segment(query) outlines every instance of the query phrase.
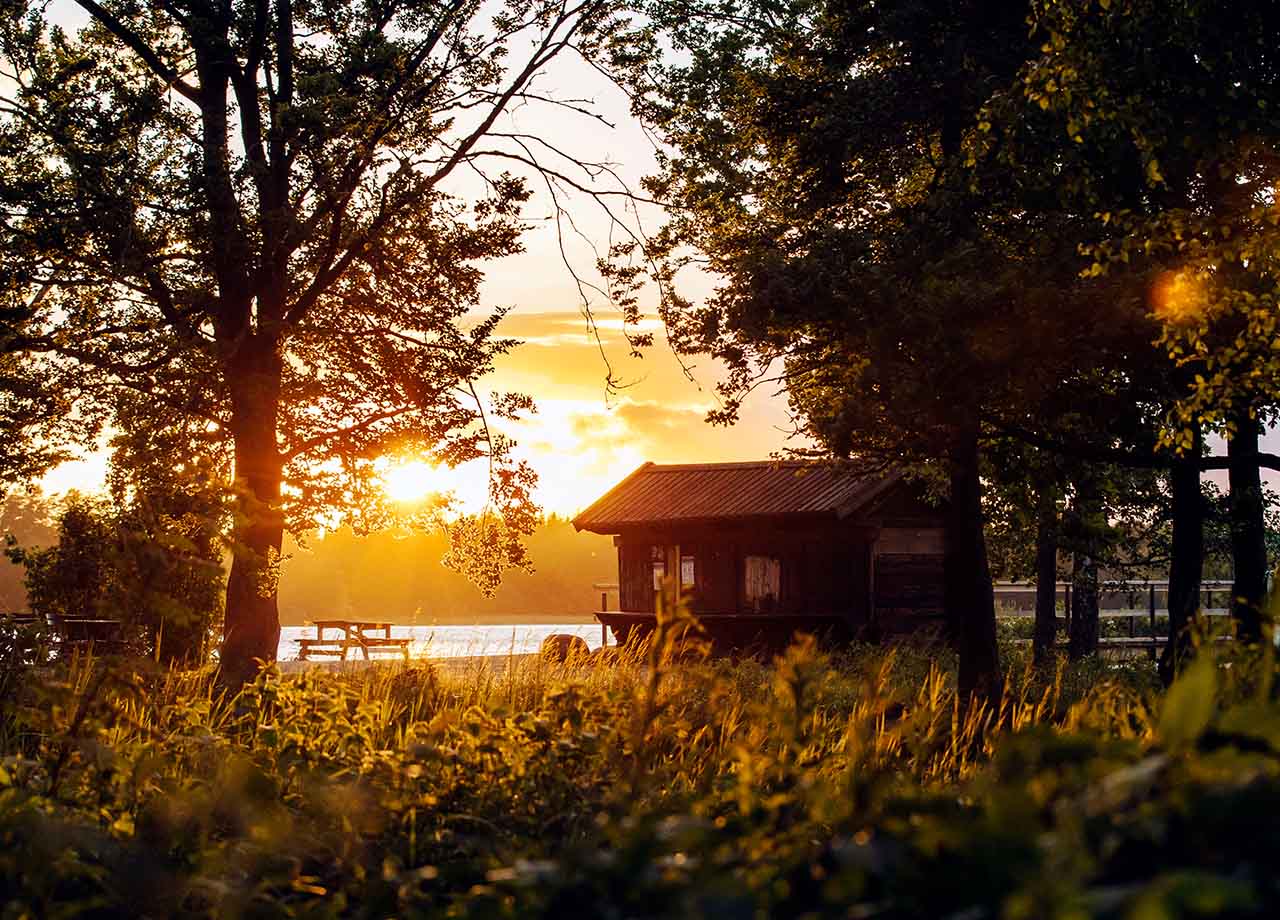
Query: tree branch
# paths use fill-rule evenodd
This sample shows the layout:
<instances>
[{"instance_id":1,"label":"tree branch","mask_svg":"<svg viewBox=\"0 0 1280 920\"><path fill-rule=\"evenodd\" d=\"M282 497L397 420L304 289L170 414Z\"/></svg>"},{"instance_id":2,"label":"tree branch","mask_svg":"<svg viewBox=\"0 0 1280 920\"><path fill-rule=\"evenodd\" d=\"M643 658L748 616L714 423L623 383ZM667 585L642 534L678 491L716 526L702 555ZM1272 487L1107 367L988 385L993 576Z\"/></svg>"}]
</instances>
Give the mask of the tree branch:
<instances>
[{"instance_id":1,"label":"tree branch","mask_svg":"<svg viewBox=\"0 0 1280 920\"><path fill-rule=\"evenodd\" d=\"M1170 455L1149 454L1117 448L1097 447L1065 443L1036 433L1022 427L1005 423L993 423L1002 433L1035 447L1070 458L1137 469L1171 469L1181 459ZM1229 468L1229 457L1198 457L1198 466L1201 471L1225 470ZM1258 467L1280 471L1280 455L1260 452L1257 456Z\"/></svg>"},{"instance_id":2,"label":"tree branch","mask_svg":"<svg viewBox=\"0 0 1280 920\"><path fill-rule=\"evenodd\" d=\"M282 454L283 459L288 462L309 451L321 446L328 441L367 430L377 423L391 419L410 411L414 407L404 406L399 408L378 413L350 426L329 431L311 438L292 448Z\"/></svg>"},{"instance_id":3,"label":"tree branch","mask_svg":"<svg viewBox=\"0 0 1280 920\"><path fill-rule=\"evenodd\" d=\"M151 70L169 86L193 103L200 105L201 101L199 91L181 79L177 72L164 63L155 51L151 48L134 32L120 20L94 0L74 0L87 12L138 55Z\"/></svg>"}]
</instances>

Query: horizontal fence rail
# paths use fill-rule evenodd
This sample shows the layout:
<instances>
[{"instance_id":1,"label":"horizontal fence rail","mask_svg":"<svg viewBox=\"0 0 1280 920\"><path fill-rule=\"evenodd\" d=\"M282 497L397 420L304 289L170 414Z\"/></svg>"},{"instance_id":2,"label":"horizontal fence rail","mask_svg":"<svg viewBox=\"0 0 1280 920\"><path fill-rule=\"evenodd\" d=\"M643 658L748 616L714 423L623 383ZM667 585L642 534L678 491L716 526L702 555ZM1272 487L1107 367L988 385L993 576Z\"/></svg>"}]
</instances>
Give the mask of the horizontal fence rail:
<instances>
[{"instance_id":1,"label":"horizontal fence rail","mask_svg":"<svg viewBox=\"0 0 1280 920\"><path fill-rule=\"evenodd\" d=\"M1168 581L1132 580L1121 582L1104 582L1099 585L1099 620L1127 620L1128 635L1099 636L1099 649L1133 648L1143 650L1154 658L1168 639ZM1008 621L1031 618L1034 614L1035 584L1005 581L994 584L998 618ZM1227 606L1214 606L1215 599L1225 604L1230 604L1233 582L1229 580L1203 580L1200 585L1200 602L1197 615L1208 617L1227 617L1232 610ZM1072 582L1060 581L1055 584L1055 609L1061 612L1056 618L1060 624L1065 624L1065 634L1070 635ZM1148 634L1139 636L1137 626L1140 620L1147 620ZM1011 602L1030 601L1031 606L1012 606ZM1012 640L1025 645L1030 639L1021 638ZM1108 602L1123 601L1125 605L1112 605Z\"/></svg>"}]
</instances>

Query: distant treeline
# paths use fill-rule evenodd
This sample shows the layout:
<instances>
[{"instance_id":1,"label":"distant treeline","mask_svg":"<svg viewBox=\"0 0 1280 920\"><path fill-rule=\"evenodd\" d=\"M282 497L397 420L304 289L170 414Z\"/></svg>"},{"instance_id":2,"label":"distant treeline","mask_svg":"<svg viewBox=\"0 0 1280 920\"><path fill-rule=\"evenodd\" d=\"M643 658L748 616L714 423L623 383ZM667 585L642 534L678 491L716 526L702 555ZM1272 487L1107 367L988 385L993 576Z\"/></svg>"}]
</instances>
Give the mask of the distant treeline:
<instances>
[{"instance_id":1,"label":"distant treeline","mask_svg":"<svg viewBox=\"0 0 1280 920\"><path fill-rule=\"evenodd\" d=\"M280 596L281 623L288 625L326 617L353 617L427 623L511 615L584 615L598 609L600 592L592 583L616 581L616 556L610 538L575 531L568 520L552 515L528 539L529 554L536 569L532 574L510 569L494 597L486 598L462 575L446 568L439 562L447 549L447 537L438 533L383 532L361 537L345 528L306 540L303 546L286 540Z\"/></svg>"},{"instance_id":2,"label":"distant treeline","mask_svg":"<svg viewBox=\"0 0 1280 920\"><path fill-rule=\"evenodd\" d=\"M345 528L298 542L286 541L280 607L282 624L296 625L315 618L352 616L401 622L433 623L519 615L555 616L588 614L598 608L600 592L591 585L616 580L616 558L610 538L575 531L567 519L552 514L529 539L529 552L536 571L508 570L496 595L487 599L463 576L444 567L440 561L447 548L447 537L438 533L385 532L361 537ZM39 494L12 493L0 505L0 532L11 534L20 546L45 547L57 541L58 502ZM0 560L0 611L27 609L23 567Z\"/></svg>"}]
</instances>

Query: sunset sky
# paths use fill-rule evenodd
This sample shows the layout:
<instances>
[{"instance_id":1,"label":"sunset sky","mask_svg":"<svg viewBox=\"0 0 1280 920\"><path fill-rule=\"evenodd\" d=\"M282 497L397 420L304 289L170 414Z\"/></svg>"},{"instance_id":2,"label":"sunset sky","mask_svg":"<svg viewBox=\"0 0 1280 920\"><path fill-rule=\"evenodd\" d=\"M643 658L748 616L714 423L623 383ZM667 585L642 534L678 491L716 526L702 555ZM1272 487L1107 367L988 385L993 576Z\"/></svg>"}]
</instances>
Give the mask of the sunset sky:
<instances>
[{"instance_id":1,"label":"sunset sky","mask_svg":"<svg viewBox=\"0 0 1280 920\"><path fill-rule=\"evenodd\" d=\"M632 384L612 399L605 393L606 366L583 314L580 292L562 258L550 198L538 179L529 177L534 196L524 213L532 228L524 237L525 253L486 264L481 309L508 306L513 310L498 331L526 342L500 362L497 373L479 382L481 390L524 392L536 398L538 415L509 431L540 476L539 500L546 510L568 515L585 506L641 463L761 459L784 446L788 424L785 399L762 389L750 398L739 424L731 428L711 427L702 420L715 403L716 367L708 360L694 362L694 381L688 380L663 340L651 297L644 302L651 315L645 329L658 332L656 344L643 359L631 358L619 326L619 313L596 296L593 304L605 350L616 377ZM565 58L544 75L542 89L586 100L611 126L557 108L526 106L510 112L502 129L552 138L585 160L606 162L632 187L655 166L650 142L631 118L623 94L585 64ZM596 204L580 196L568 203L578 235L566 225L564 242L569 262L583 277L593 276L596 253L620 235ZM391 474L394 488L408 498L416 481L422 489L453 488L471 508L483 502L484 466L452 473L414 464ZM43 482L46 492L93 489L102 483L106 456L94 455L54 470ZM52 9L66 27L76 28L84 16L71 2L56 2ZM714 287L706 277L685 277L685 294L702 296ZM471 197L483 187L475 180L461 179L453 190ZM649 231L657 227L662 214L653 209L637 216Z\"/></svg>"},{"instance_id":2,"label":"sunset sky","mask_svg":"<svg viewBox=\"0 0 1280 920\"><path fill-rule=\"evenodd\" d=\"M694 369L697 384L685 378L675 357L660 340L643 359L630 358L616 321L600 331L616 375L634 384L612 399L605 394L606 366L581 314L570 309L555 312L518 309L503 324L500 331L524 341L482 385L492 391L516 390L534 395L539 412L509 432L518 441L518 452L532 463L540 476L539 499L546 511L569 515L585 506L641 463L760 459L786 444L786 400L762 391L752 396L738 425L729 428L707 425L703 416L715 404L713 363L704 359ZM453 488L470 508L483 501L485 468L478 465L456 472L410 468L396 485L421 478L424 488ZM79 463L65 465L46 477L45 490L92 489L102 482L106 456L93 456Z\"/></svg>"},{"instance_id":3,"label":"sunset sky","mask_svg":"<svg viewBox=\"0 0 1280 920\"><path fill-rule=\"evenodd\" d=\"M634 383L619 396L607 397L605 390L606 367L582 315L572 311L548 312L518 311L506 320L500 330L525 342L500 363L498 373L486 379L487 389L522 391L536 396L538 414L511 430L523 455L532 463L540 478L539 499L547 510L567 515L579 510L643 462L688 462L766 458L785 444L786 401L763 392L749 401L738 425L729 428L707 425L703 416L715 405L713 364L703 360L694 370L697 383L688 381L667 345L658 342L643 359L630 358L616 321L601 330L606 352L617 376ZM459 495L473 508L483 497L484 469L478 466L460 474L427 474L432 481L457 482ZM412 480L421 470L413 469L406 478Z\"/></svg>"},{"instance_id":4,"label":"sunset sky","mask_svg":"<svg viewBox=\"0 0 1280 920\"><path fill-rule=\"evenodd\" d=\"M643 359L631 358L620 331L618 312L595 296L593 304L605 350L616 376L633 384L612 400L605 395L606 366L582 312L581 294L563 260L549 196L536 176L528 176L534 195L524 213L532 228L524 237L525 253L486 264L481 309L507 305L513 310L498 331L526 342L500 362L497 373L479 382L482 390L523 392L535 397L539 414L510 432L540 476L539 500L546 510L569 515L587 504L644 461L667 462L762 459L788 444L784 431L789 428L785 397L768 390L757 391L745 407L739 424L731 428L711 427L702 420L715 401L716 366L707 359L695 362L693 382L686 378L652 317L647 323L659 336ZM625 97L590 66L564 57L544 74L541 90L583 100L610 125L553 107L526 105L509 112L500 128L553 139L584 160L605 162L632 188L655 167L650 141L631 117ZM568 262L584 277L591 278L596 255L621 236L595 203L580 196L567 197L575 228L563 227ZM483 503L485 470L482 464L459 472L437 471L419 463L388 470L393 490L405 496L452 487L471 509ZM55 470L44 481L45 490L91 489L102 482L106 457L96 455ZM57 0L52 8L65 25L75 28L84 16L69 0ZM682 277L685 296L699 297L714 289L713 278ZM484 187L475 177L459 179L452 191L473 197ZM637 217L650 232L661 222L661 214L652 208ZM1280 450L1280 434L1272 430L1264 439L1264 450ZM588 178L561 161L555 165L582 182ZM1263 473L1275 486L1280 478L1268 471ZM652 292L643 302L652 316ZM494 171L512 168L506 161Z\"/></svg>"}]
</instances>

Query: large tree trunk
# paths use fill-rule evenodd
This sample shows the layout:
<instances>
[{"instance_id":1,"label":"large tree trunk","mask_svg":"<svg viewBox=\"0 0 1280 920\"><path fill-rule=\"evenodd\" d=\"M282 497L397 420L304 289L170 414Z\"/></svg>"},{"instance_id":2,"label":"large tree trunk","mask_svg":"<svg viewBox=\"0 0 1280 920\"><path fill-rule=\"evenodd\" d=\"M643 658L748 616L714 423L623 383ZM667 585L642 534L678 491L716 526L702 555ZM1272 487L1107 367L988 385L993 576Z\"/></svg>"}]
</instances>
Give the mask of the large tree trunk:
<instances>
[{"instance_id":1,"label":"large tree trunk","mask_svg":"<svg viewBox=\"0 0 1280 920\"><path fill-rule=\"evenodd\" d=\"M1038 511L1036 565L1036 594L1033 639L1033 653L1035 665L1041 666L1052 660L1057 634L1057 621L1056 612L1057 590L1058 517L1054 491L1046 487L1040 491L1038 498Z\"/></svg>"},{"instance_id":2,"label":"large tree trunk","mask_svg":"<svg viewBox=\"0 0 1280 920\"><path fill-rule=\"evenodd\" d=\"M1200 479L1199 461L1201 436L1197 425L1193 447L1186 457L1175 462L1170 475L1172 499L1172 545L1168 592L1169 637L1160 662L1160 674L1166 684L1170 683L1184 664L1191 649L1189 629L1199 608L1203 563L1203 524L1204 510Z\"/></svg>"},{"instance_id":3,"label":"large tree trunk","mask_svg":"<svg viewBox=\"0 0 1280 920\"><path fill-rule=\"evenodd\" d=\"M276 439L281 376L281 362L273 344L256 337L243 343L232 360L229 375L231 394L238 520L233 547L233 561L227 585L224 638L220 658L221 683L235 688L256 676L260 664L275 661L280 631L277 597L278 567L283 535L283 518L280 505L283 463Z\"/></svg>"},{"instance_id":4,"label":"large tree trunk","mask_svg":"<svg viewBox=\"0 0 1280 920\"><path fill-rule=\"evenodd\" d=\"M998 697L1001 684L992 581L985 547L977 434L971 431L960 436L951 452L950 501L947 515L946 550L944 561L945 606L955 634L959 657L958 685L963 699L975 694L993 700Z\"/></svg>"},{"instance_id":5,"label":"large tree trunk","mask_svg":"<svg viewBox=\"0 0 1280 920\"><path fill-rule=\"evenodd\" d=\"M1262 639L1263 627L1262 609L1266 591L1267 569L1263 496L1258 461L1260 424L1243 413L1235 420L1236 430L1228 445L1229 460L1230 512L1233 563L1232 611L1238 638L1246 642L1257 642Z\"/></svg>"}]
</instances>

